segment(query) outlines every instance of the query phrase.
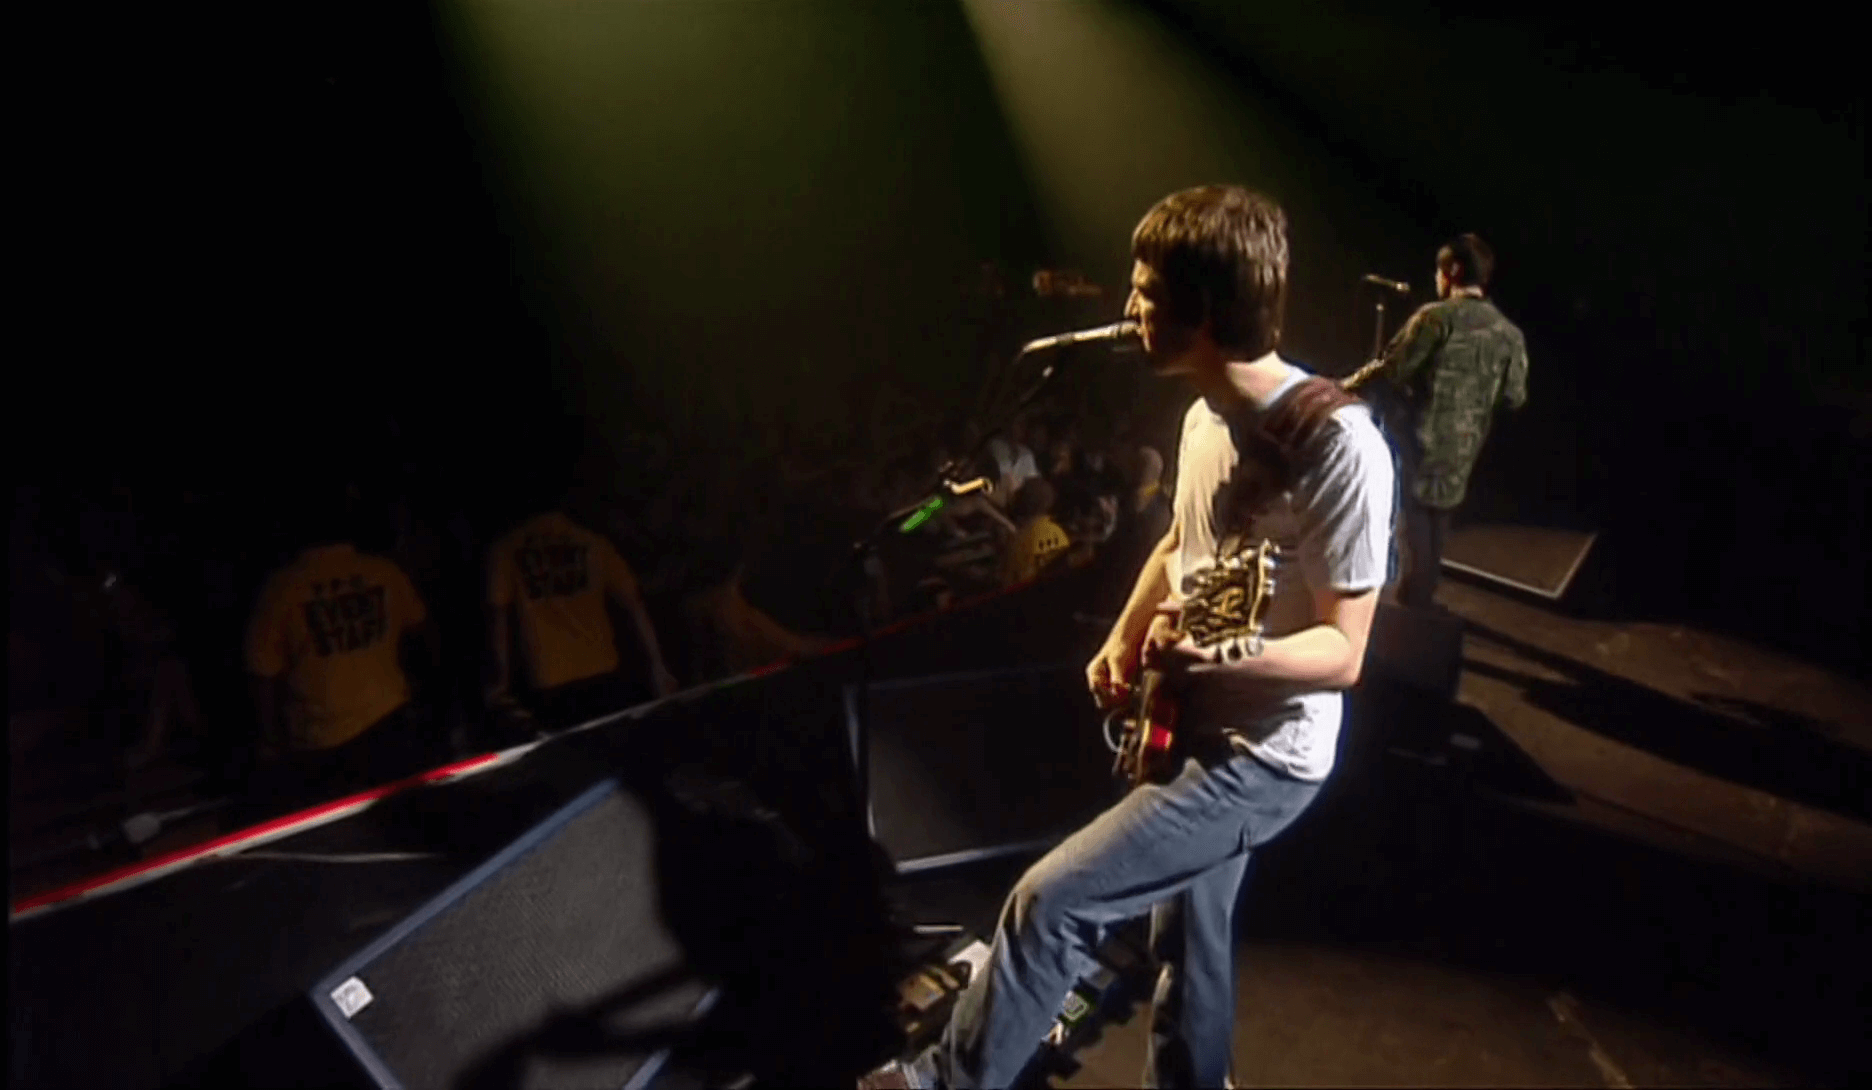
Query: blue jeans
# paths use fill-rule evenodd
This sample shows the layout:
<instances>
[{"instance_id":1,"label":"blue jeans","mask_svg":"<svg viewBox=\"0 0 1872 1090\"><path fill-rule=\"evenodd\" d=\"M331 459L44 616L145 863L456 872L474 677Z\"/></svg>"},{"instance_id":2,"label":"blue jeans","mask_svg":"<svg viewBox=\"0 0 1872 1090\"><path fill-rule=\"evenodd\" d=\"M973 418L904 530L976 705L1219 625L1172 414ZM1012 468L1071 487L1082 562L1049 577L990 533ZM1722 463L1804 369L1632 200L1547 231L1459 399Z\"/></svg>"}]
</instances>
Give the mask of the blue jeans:
<instances>
[{"instance_id":1,"label":"blue jeans","mask_svg":"<svg viewBox=\"0 0 1872 1090\"><path fill-rule=\"evenodd\" d=\"M1094 966L1093 955L1108 928L1151 910L1152 946L1161 968L1151 1013L1151 1041L1145 1077L1152 1086L1222 1086L1228 1075L1234 1005L1233 914L1250 853L1283 831L1312 801L1322 785L1291 779L1217 738L1203 744L1172 783L1138 788L1033 865L1012 890L1002 911L987 964L962 993L934 1058L937 1076L950 1087L1008 1087L1021 1072L1058 1016L1069 988Z\"/></svg>"}]
</instances>

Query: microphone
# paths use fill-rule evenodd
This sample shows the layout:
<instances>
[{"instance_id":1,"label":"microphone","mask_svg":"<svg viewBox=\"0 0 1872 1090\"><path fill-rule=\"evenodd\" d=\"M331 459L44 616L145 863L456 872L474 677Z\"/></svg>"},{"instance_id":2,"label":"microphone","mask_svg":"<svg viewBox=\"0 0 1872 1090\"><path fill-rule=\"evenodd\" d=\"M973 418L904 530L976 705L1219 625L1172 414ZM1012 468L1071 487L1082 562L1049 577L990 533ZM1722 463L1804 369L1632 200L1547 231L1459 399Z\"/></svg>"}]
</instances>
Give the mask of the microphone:
<instances>
[{"instance_id":1,"label":"microphone","mask_svg":"<svg viewBox=\"0 0 1872 1090\"><path fill-rule=\"evenodd\" d=\"M1135 338L1141 333L1138 323L1127 319L1113 324L1040 338L1030 342L1021 349L1022 355L1037 351L1093 341Z\"/></svg>"},{"instance_id":2,"label":"microphone","mask_svg":"<svg viewBox=\"0 0 1872 1090\"><path fill-rule=\"evenodd\" d=\"M1409 285L1404 282L1396 281L1373 274L1365 274L1362 278L1364 282L1387 288L1400 294L1408 295L1410 290Z\"/></svg>"}]
</instances>

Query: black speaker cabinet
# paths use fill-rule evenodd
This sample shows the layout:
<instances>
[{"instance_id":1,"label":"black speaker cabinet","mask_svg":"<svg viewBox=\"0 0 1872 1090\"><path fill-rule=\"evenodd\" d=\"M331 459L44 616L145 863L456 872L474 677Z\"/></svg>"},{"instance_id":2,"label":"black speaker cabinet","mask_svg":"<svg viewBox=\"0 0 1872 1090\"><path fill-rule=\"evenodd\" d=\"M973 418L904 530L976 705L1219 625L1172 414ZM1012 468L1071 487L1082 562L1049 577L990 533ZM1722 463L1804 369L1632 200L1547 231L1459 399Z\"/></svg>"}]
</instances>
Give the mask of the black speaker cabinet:
<instances>
[{"instance_id":1,"label":"black speaker cabinet","mask_svg":"<svg viewBox=\"0 0 1872 1090\"><path fill-rule=\"evenodd\" d=\"M684 971L684 953L660 917L653 821L643 803L613 779L592 787L318 981L309 994L312 1010L337 1041L358 1082L381 1087L645 1087L654 1080L669 1054L658 1031L695 1023L706 1011L716 994Z\"/></svg>"},{"instance_id":2,"label":"black speaker cabinet","mask_svg":"<svg viewBox=\"0 0 1872 1090\"><path fill-rule=\"evenodd\" d=\"M1102 738L1102 719L1086 690L1081 666L1040 666L894 680L870 685L866 703L855 686L846 688L848 722L873 836L883 845L901 874L915 873L1008 854L1044 850L1094 817L1117 799L1111 755Z\"/></svg>"},{"instance_id":3,"label":"black speaker cabinet","mask_svg":"<svg viewBox=\"0 0 1872 1090\"><path fill-rule=\"evenodd\" d=\"M1462 665L1463 645L1463 620L1441 609L1411 608L1388 602L1379 602L1368 643L1365 671L1447 701L1456 698Z\"/></svg>"}]
</instances>

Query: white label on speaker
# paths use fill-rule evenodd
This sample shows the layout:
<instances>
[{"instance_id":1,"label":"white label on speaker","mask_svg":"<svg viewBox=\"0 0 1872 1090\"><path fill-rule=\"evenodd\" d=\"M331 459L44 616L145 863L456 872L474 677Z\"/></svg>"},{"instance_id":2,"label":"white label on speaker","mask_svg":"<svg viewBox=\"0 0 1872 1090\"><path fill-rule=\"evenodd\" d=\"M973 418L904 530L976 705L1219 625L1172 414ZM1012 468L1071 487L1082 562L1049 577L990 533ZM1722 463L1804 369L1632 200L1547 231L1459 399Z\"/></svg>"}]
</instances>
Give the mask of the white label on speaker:
<instances>
[{"instance_id":1,"label":"white label on speaker","mask_svg":"<svg viewBox=\"0 0 1872 1090\"><path fill-rule=\"evenodd\" d=\"M353 977L348 979L331 993L332 1000L346 1019L350 1019L372 1001L373 995L359 978Z\"/></svg>"}]
</instances>

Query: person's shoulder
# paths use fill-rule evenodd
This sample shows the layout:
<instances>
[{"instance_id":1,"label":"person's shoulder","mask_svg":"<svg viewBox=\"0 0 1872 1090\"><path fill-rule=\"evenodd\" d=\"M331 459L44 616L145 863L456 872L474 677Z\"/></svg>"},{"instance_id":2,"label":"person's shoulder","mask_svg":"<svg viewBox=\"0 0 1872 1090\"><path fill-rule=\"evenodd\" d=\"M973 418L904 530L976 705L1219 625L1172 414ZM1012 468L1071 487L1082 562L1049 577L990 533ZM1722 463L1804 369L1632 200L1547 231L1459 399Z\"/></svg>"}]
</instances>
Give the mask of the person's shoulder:
<instances>
[{"instance_id":1,"label":"person's shoulder","mask_svg":"<svg viewBox=\"0 0 1872 1090\"><path fill-rule=\"evenodd\" d=\"M526 516L517 521L494 539L493 547L498 550L513 548L528 535L537 533L546 527L551 514L543 513L534 513Z\"/></svg>"},{"instance_id":2,"label":"person's shoulder","mask_svg":"<svg viewBox=\"0 0 1872 1090\"><path fill-rule=\"evenodd\" d=\"M265 579L268 584L281 582L302 576L308 570L311 560L309 553L303 549L278 558Z\"/></svg>"},{"instance_id":3,"label":"person's shoulder","mask_svg":"<svg viewBox=\"0 0 1872 1090\"><path fill-rule=\"evenodd\" d=\"M355 565L358 554L355 550L332 545L323 545L302 549L286 560L276 570L272 579L282 588L301 586L312 582L345 576Z\"/></svg>"},{"instance_id":4,"label":"person's shoulder","mask_svg":"<svg viewBox=\"0 0 1872 1090\"><path fill-rule=\"evenodd\" d=\"M1371 406L1366 402L1359 400L1336 409L1330 417L1325 442L1330 456L1355 459L1378 458L1389 464L1391 460L1391 449L1388 441L1378 425Z\"/></svg>"},{"instance_id":5,"label":"person's shoulder","mask_svg":"<svg viewBox=\"0 0 1872 1090\"><path fill-rule=\"evenodd\" d=\"M611 535L597 529L580 525L576 528L576 538L579 542L592 550L596 554L622 561L624 556Z\"/></svg>"},{"instance_id":6,"label":"person's shoulder","mask_svg":"<svg viewBox=\"0 0 1872 1090\"><path fill-rule=\"evenodd\" d=\"M609 538L594 527L563 513L555 513L550 524L551 529L565 535L580 544L590 546L609 544Z\"/></svg>"},{"instance_id":7,"label":"person's shoulder","mask_svg":"<svg viewBox=\"0 0 1872 1090\"><path fill-rule=\"evenodd\" d=\"M1490 298L1485 296L1468 300L1469 305L1465 312L1465 326L1513 345L1523 344L1523 335L1518 325Z\"/></svg>"},{"instance_id":8,"label":"person's shoulder","mask_svg":"<svg viewBox=\"0 0 1872 1090\"><path fill-rule=\"evenodd\" d=\"M271 570L262 581L257 599L260 605L276 601L289 592L296 585L303 582L306 576L301 557L293 557Z\"/></svg>"}]
</instances>

